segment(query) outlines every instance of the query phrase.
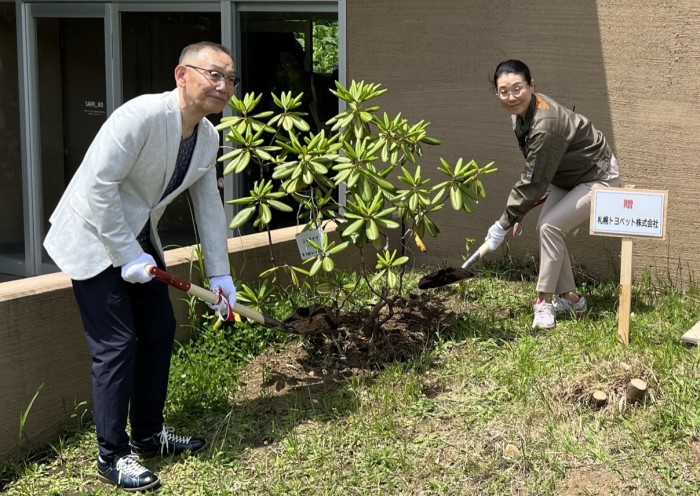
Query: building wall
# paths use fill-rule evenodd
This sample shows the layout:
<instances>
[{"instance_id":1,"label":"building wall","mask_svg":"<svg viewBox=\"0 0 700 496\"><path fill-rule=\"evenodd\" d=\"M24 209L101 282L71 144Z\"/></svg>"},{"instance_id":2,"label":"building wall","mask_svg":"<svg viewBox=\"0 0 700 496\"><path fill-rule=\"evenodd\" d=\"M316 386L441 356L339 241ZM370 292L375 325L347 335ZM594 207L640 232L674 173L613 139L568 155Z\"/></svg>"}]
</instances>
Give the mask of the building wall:
<instances>
[{"instance_id":1,"label":"building wall","mask_svg":"<svg viewBox=\"0 0 700 496\"><path fill-rule=\"evenodd\" d=\"M485 2L448 0L395 2L371 0L348 1L348 79L377 82L390 90L376 102L392 116L400 110L407 119L431 121L432 134L442 140L442 146L428 149L422 162L424 170L442 156L453 163L459 156L485 164L493 160L500 171L484 179L488 197L478 204L472 216L445 208L438 218L442 232L438 242L429 243L425 264L461 260L466 236L481 242L489 226L501 215L511 185L518 179L524 161L510 127L510 118L497 99L489 81L498 62L508 58L520 58L530 66L537 90L589 117L610 140L618 157L624 183L640 188L669 190L669 208L666 240L637 240L634 246L635 276L649 267L687 283L690 269L697 275L700 264L700 238L697 234L700 199L695 192L700 183L696 162L700 143L700 118L696 109L700 88L694 75L700 74L700 4L695 0L680 0L645 6L636 2L600 0L512 2L508 1ZM620 239L588 236L588 225L582 226L570 246L574 260L597 273L613 276L619 267ZM538 210L525 217L524 236L510 241L504 249L519 257L538 256L534 229Z\"/></svg>"}]
</instances>

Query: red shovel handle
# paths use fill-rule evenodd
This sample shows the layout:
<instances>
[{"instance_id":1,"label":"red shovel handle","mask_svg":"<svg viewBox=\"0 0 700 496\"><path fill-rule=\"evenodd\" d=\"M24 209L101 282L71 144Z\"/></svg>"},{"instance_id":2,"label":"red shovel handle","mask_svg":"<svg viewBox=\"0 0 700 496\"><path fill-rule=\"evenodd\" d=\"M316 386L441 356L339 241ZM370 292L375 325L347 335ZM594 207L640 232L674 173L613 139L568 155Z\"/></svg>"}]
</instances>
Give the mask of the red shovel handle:
<instances>
[{"instance_id":1,"label":"red shovel handle","mask_svg":"<svg viewBox=\"0 0 700 496\"><path fill-rule=\"evenodd\" d=\"M148 269L149 273L154 276L154 278L160 281L173 286L186 292L190 290L191 284L190 282L177 278L155 266L150 266Z\"/></svg>"},{"instance_id":2,"label":"red shovel handle","mask_svg":"<svg viewBox=\"0 0 700 496\"><path fill-rule=\"evenodd\" d=\"M149 266L147 270L151 274L159 281L160 281L184 291L201 299L208 303L215 304L221 304L222 296L206 289L195 285L188 281L176 277L162 270L155 266Z\"/></svg>"},{"instance_id":3,"label":"red shovel handle","mask_svg":"<svg viewBox=\"0 0 700 496\"><path fill-rule=\"evenodd\" d=\"M214 292L173 276L155 266L147 266L147 271L151 274L159 281L168 284L199 298L208 303L219 305L219 312L221 320L227 320L231 321L235 319L234 312L268 327L277 329L284 332L295 334L300 334L294 328L289 325L249 308L244 306L237 302L232 308L227 299L222 294Z\"/></svg>"}]
</instances>

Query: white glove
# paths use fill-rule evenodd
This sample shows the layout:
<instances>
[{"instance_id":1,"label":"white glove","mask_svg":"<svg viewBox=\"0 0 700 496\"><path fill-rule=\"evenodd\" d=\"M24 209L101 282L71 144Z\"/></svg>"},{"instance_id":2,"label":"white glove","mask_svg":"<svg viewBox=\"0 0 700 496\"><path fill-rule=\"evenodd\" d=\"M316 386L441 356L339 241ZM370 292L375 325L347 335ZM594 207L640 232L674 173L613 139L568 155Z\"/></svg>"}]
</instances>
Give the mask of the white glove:
<instances>
[{"instance_id":1,"label":"white glove","mask_svg":"<svg viewBox=\"0 0 700 496\"><path fill-rule=\"evenodd\" d=\"M228 302L228 304L232 309L236 302L236 289L231 276L229 274L224 276L217 276L211 277L209 282L211 291L222 295ZM219 306L215 304L208 304L208 306L214 310L221 310Z\"/></svg>"},{"instance_id":2,"label":"white glove","mask_svg":"<svg viewBox=\"0 0 700 496\"><path fill-rule=\"evenodd\" d=\"M147 264L156 266L156 263L153 257L149 253L142 252L137 258L126 264L121 267L121 277L126 281L132 283L139 283L141 284L146 283L152 280L154 276L149 273L146 269Z\"/></svg>"},{"instance_id":3,"label":"white glove","mask_svg":"<svg viewBox=\"0 0 700 496\"><path fill-rule=\"evenodd\" d=\"M489 242L489 250L494 251L503 243L507 230L502 227L499 221L496 221L489 229L485 241Z\"/></svg>"}]
</instances>

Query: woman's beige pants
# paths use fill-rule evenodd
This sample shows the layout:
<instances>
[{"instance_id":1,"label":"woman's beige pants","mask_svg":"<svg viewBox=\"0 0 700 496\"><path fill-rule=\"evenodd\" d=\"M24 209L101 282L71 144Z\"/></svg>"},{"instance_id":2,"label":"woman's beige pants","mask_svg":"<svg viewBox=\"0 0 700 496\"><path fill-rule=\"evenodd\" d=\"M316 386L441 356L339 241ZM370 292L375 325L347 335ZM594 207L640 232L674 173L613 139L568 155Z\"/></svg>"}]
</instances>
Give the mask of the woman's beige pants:
<instances>
[{"instance_id":1,"label":"woman's beige pants","mask_svg":"<svg viewBox=\"0 0 700 496\"><path fill-rule=\"evenodd\" d=\"M616 187L620 185L617 161L614 156L611 160L610 171L607 178L603 180L580 184L571 190L566 190L550 184L548 196L542 207L537 226L540 243L540 266L537 291L541 293L562 294L576 289L569 253L565 242L565 238L571 230L589 219L591 199L591 189L595 186Z\"/></svg>"}]
</instances>

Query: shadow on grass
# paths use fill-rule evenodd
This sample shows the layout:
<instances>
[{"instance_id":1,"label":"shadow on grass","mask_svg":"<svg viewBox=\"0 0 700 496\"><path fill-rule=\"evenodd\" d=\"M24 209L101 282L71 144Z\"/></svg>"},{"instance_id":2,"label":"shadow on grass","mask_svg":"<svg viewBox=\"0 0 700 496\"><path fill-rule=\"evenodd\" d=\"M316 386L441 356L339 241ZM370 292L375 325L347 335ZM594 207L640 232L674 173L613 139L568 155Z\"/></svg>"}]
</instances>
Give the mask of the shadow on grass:
<instances>
[{"instance_id":1,"label":"shadow on grass","mask_svg":"<svg viewBox=\"0 0 700 496\"><path fill-rule=\"evenodd\" d=\"M232 407L225 415L218 418L217 428L211 437L213 450L226 451L229 456L235 456L248 448L260 448L279 442L289 435L297 425L309 422L326 422L342 417L357 410L359 402L347 379L339 377L328 377L319 382L307 385L297 385L281 394L267 394L237 402Z\"/></svg>"}]
</instances>

